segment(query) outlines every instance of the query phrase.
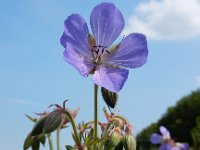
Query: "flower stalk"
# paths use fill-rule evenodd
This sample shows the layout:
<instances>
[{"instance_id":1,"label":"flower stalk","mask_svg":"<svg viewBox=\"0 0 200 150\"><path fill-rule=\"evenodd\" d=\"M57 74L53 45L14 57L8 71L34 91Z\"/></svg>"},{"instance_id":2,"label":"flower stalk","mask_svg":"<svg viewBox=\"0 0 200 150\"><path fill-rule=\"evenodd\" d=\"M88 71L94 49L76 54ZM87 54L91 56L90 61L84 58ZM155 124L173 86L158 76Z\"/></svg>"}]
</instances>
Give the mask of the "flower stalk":
<instances>
[{"instance_id":1,"label":"flower stalk","mask_svg":"<svg viewBox=\"0 0 200 150\"><path fill-rule=\"evenodd\" d=\"M60 131L61 127L60 126L57 130L57 150L60 150Z\"/></svg>"},{"instance_id":2,"label":"flower stalk","mask_svg":"<svg viewBox=\"0 0 200 150\"><path fill-rule=\"evenodd\" d=\"M76 125L72 116L73 115L69 114L71 113L66 110L63 112L68 116L72 126L74 133L75 141L78 147L81 148L81 142L78 134ZM80 148L80 150L81 150L81 149Z\"/></svg>"},{"instance_id":3,"label":"flower stalk","mask_svg":"<svg viewBox=\"0 0 200 150\"><path fill-rule=\"evenodd\" d=\"M51 134L49 134L51 133L47 134L48 139L49 147L50 150L53 150L53 146Z\"/></svg>"},{"instance_id":4,"label":"flower stalk","mask_svg":"<svg viewBox=\"0 0 200 150\"><path fill-rule=\"evenodd\" d=\"M98 137L98 85L94 84L94 139L97 139ZM94 148L95 149L97 149L97 145L95 141Z\"/></svg>"}]
</instances>

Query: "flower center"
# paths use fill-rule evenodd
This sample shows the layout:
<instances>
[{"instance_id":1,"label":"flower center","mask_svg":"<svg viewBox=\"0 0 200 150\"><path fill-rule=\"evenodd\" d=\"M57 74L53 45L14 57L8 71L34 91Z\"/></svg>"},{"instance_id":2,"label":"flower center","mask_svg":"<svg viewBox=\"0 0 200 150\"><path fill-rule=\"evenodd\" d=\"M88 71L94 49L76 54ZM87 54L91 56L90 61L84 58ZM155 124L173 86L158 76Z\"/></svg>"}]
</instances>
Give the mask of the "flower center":
<instances>
[{"instance_id":1,"label":"flower center","mask_svg":"<svg viewBox=\"0 0 200 150\"><path fill-rule=\"evenodd\" d=\"M100 64L101 62L102 55L105 53L107 54L111 54L110 53L107 48L107 46L98 45L94 45L92 49L91 48L92 57L93 55L93 60L94 64Z\"/></svg>"}]
</instances>

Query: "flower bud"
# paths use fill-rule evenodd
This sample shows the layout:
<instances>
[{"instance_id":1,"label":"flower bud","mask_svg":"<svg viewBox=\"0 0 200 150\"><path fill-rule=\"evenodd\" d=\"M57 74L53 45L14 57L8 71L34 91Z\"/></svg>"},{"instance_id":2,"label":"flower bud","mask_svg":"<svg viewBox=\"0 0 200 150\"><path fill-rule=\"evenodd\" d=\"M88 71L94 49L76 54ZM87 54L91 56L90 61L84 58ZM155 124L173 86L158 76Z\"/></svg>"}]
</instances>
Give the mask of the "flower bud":
<instances>
[{"instance_id":1,"label":"flower bud","mask_svg":"<svg viewBox=\"0 0 200 150\"><path fill-rule=\"evenodd\" d=\"M66 150L74 150L74 148L72 146L68 145L64 146L66 147Z\"/></svg>"},{"instance_id":2,"label":"flower bud","mask_svg":"<svg viewBox=\"0 0 200 150\"><path fill-rule=\"evenodd\" d=\"M120 143L123 138L122 137L118 132L113 132L112 136L111 137L109 145L114 148Z\"/></svg>"},{"instance_id":3,"label":"flower bud","mask_svg":"<svg viewBox=\"0 0 200 150\"><path fill-rule=\"evenodd\" d=\"M47 116L43 116L39 119L38 120L35 124L30 134L32 136L36 136L42 134L44 126L44 124L47 118Z\"/></svg>"},{"instance_id":4,"label":"flower bud","mask_svg":"<svg viewBox=\"0 0 200 150\"><path fill-rule=\"evenodd\" d=\"M118 94L110 91L108 90L103 87L101 87L102 96L105 102L108 106L109 107L114 108L117 104L118 98Z\"/></svg>"},{"instance_id":5,"label":"flower bud","mask_svg":"<svg viewBox=\"0 0 200 150\"><path fill-rule=\"evenodd\" d=\"M25 150L32 146L33 142L33 140L30 134L29 133L25 140L23 147L24 150Z\"/></svg>"},{"instance_id":6,"label":"flower bud","mask_svg":"<svg viewBox=\"0 0 200 150\"><path fill-rule=\"evenodd\" d=\"M45 121L43 131L46 135L47 134L53 132L55 130L60 126L61 126L62 122L62 113L61 113L58 111L54 111L48 115Z\"/></svg>"},{"instance_id":7,"label":"flower bud","mask_svg":"<svg viewBox=\"0 0 200 150\"><path fill-rule=\"evenodd\" d=\"M125 134L125 149L128 150L136 150L136 143L135 139L131 134L127 134L126 136Z\"/></svg>"}]
</instances>

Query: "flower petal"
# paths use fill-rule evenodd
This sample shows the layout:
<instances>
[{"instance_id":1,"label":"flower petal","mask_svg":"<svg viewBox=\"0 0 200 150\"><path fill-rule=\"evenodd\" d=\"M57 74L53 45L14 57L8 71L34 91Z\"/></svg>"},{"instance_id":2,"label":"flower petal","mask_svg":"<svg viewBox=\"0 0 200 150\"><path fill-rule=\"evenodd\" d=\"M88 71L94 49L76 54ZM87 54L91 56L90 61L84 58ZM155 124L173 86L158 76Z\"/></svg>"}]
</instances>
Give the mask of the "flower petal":
<instances>
[{"instance_id":1,"label":"flower petal","mask_svg":"<svg viewBox=\"0 0 200 150\"><path fill-rule=\"evenodd\" d=\"M189 149L189 145L186 143L176 143L175 146L176 147L180 149L181 150L188 150Z\"/></svg>"},{"instance_id":2,"label":"flower petal","mask_svg":"<svg viewBox=\"0 0 200 150\"><path fill-rule=\"evenodd\" d=\"M182 143L181 148L181 150L188 150L189 149L189 145L186 143Z\"/></svg>"},{"instance_id":3,"label":"flower petal","mask_svg":"<svg viewBox=\"0 0 200 150\"><path fill-rule=\"evenodd\" d=\"M151 143L156 144L158 144L162 142L162 136L156 133L154 133L152 134L150 139Z\"/></svg>"},{"instance_id":4,"label":"flower petal","mask_svg":"<svg viewBox=\"0 0 200 150\"><path fill-rule=\"evenodd\" d=\"M180 150L180 148L176 147L172 147L172 148L168 150Z\"/></svg>"},{"instance_id":5,"label":"flower petal","mask_svg":"<svg viewBox=\"0 0 200 150\"><path fill-rule=\"evenodd\" d=\"M94 73L93 78L94 83L103 87L113 92L118 92L123 86L128 77L128 70L126 69L117 68L113 68L101 65L97 67Z\"/></svg>"},{"instance_id":6,"label":"flower petal","mask_svg":"<svg viewBox=\"0 0 200 150\"><path fill-rule=\"evenodd\" d=\"M67 38L67 37L64 32L60 39L60 42L63 47L66 48Z\"/></svg>"},{"instance_id":7,"label":"flower petal","mask_svg":"<svg viewBox=\"0 0 200 150\"><path fill-rule=\"evenodd\" d=\"M162 146L159 147L159 150L171 150L171 146L168 144L164 143L160 145Z\"/></svg>"},{"instance_id":8,"label":"flower petal","mask_svg":"<svg viewBox=\"0 0 200 150\"><path fill-rule=\"evenodd\" d=\"M159 148L159 150L166 150L166 144L161 144Z\"/></svg>"},{"instance_id":9,"label":"flower petal","mask_svg":"<svg viewBox=\"0 0 200 150\"><path fill-rule=\"evenodd\" d=\"M112 3L108 3L104 2L96 6L93 10L91 14L90 21L91 26L94 37L97 45L106 46L108 46L108 48L119 35L124 27L124 19L121 13Z\"/></svg>"},{"instance_id":10,"label":"flower petal","mask_svg":"<svg viewBox=\"0 0 200 150\"><path fill-rule=\"evenodd\" d=\"M94 67L93 63L89 60L83 56L79 54L73 46L69 43L66 44L66 49L63 54L64 54L64 59L69 63L75 67L83 77L87 77L90 72Z\"/></svg>"},{"instance_id":11,"label":"flower petal","mask_svg":"<svg viewBox=\"0 0 200 150\"><path fill-rule=\"evenodd\" d=\"M84 19L78 14L73 14L70 16L65 20L64 33L61 38L60 40L61 44L65 47L66 46L66 42L71 43L78 53L86 57L91 57L91 46L89 42L89 31L86 23Z\"/></svg>"},{"instance_id":12,"label":"flower petal","mask_svg":"<svg viewBox=\"0 0 200 150\"><path fill-rule=\"evenodd\" d=\"M119 46L119 47L116 51L112 53L112 50L110 55L111 56L107 55L106 62L110 64L116 65L124 67L135 68L142 66L145 62L146 64L148 53L146 37L142 34L138 33L134 33L130 34L124 39L122 41Z\"/></svg>"},{"instance_id":13,"label":"flower petal","mask_svg":"<svg viewBox=\"0 0 200 150\"><path fill-rule=\"evenodd\" d=\"M163 126L160 126L160 131L165 138L169 138L170 139L171 138L170 135L169 131Z\"/></svg>"}]
</instances>

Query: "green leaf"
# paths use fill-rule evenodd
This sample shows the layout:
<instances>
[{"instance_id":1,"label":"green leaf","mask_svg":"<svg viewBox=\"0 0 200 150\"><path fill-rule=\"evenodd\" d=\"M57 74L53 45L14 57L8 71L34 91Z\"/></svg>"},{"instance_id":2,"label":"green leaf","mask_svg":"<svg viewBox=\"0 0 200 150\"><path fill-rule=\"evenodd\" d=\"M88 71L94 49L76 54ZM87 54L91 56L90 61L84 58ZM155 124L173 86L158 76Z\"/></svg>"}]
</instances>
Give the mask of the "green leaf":
<instances>
[{"instance_id":1,"label":"green leaf","mask_svg":"<svg viewBox=\"0 0 200 150\"><path fill-rule=\"evenodd\" d=\"M70 126L64 125L60 128L63 129L68 128Z\"/></svg>"},{"instance_id":2,"label":"green leaf","mask_svg":"<svg viewBox=\"0 0 200 150\"><path fill-rule=\"evenodd\" d=\"M34 140L32 146L32 150L39 150L40 146L40 144L39 140L35 139Z\"/></svg>"},{"instance_id":3,"label":"green leaf","mask_svg":"<svg viewBox=\"0 0 200 150\"><path fill-rule=\"evenodd\" d=\"M36 118L32 118L31 116L25 114L26 117L30 120L35 123L37 122L37 119Z\"/></svg>"},{"instance_id":4,"label":"green leaf","mask_svg":"<svg viewBox=\"0 0 200 150\"><path fill-rule=\"evenodd\" d=\"M78 144L78 141L75 135L72 133L72 137L76 144L77 142Z\"/></svg>"},{"instance_id":5,"label":"green leaf","mask_svg":"<svg viewBox=\"0 0 200 150\"><path fill-rule=\"evenodd\" d=\"M44 146L46 142L46 138L45 135L42 135L38 137L38 139L40 142L40 144L41 142Z\"/></svg>"},{"instance_id":6,"label":"green leaf","mask_svg":"<svg viewBox=\"0 0 200 150\"><path fill-rule=\"evenodd\" d=\"M66 145L66 150L73 150L75 149L71 146L70 145Z\"/></svg>"},{"instance_id":7,"label":"green leaf","mask_svg":"<svg viewBox=\"0 0 200 150\"><path fill-rule=\"evenodd\" d=\"M93 129L91 129L87 137L84 142L85 144L85 145L89 146L92 142L93 138Z\"/></svg>"},{"instance_id":8,"label":"green leaf","mask_svg":"<svg viewBox=\"0 0 200 150\"><path fill-rule=\"evenodd\" d=\"M35 136L39 135L43 133L44 124L47 117L48 116L42 116L35 124L30 134L31 136Z\"/></svg>"},{"instance_id":9,"label":"green leaf","mask_svg":"<svg viewBox=\"0 0 200 150\"><path fill-rule=\"evenodd\" d=\"M112 107L110 108L115 108L116 104L117 106L118 98L118 94L110 91L106 89L103 87L101 87L101 90L102 96L105 102L108 106L109 108Z\"/></svg>"},{"instance_id":10,"label":"green leaf","mask_svg":"<svg viewBox=\"0 0 200 150\"><path fill-rule=\"evenodd\" d=\"M33 140L30 134L28 134L24 142L23 149L25 150L31 147L33 143Z\"/></svg>"},{"instance_id":11,"label":"green leaf","mask_svg":"<svg viewBox=\"0 0 200 150\"><path fill-rule=\"evenodd\" d=\"M116 150L124 150L124 144L123 140L113 149Z\"/></svg>"},{"instance_id":12,"label":"green leaf","mask_svg":"<svg viewBox=\"0 0 200 150\"><path fill-rule=\"evenodd\" d=\"M52 132L56 130L60 125L61 127L62 119L62 114L58 111L53 111L55 112L50 113L47 117L44 124L43 133L47 134Z\"/></svg>"}]
</instances>

